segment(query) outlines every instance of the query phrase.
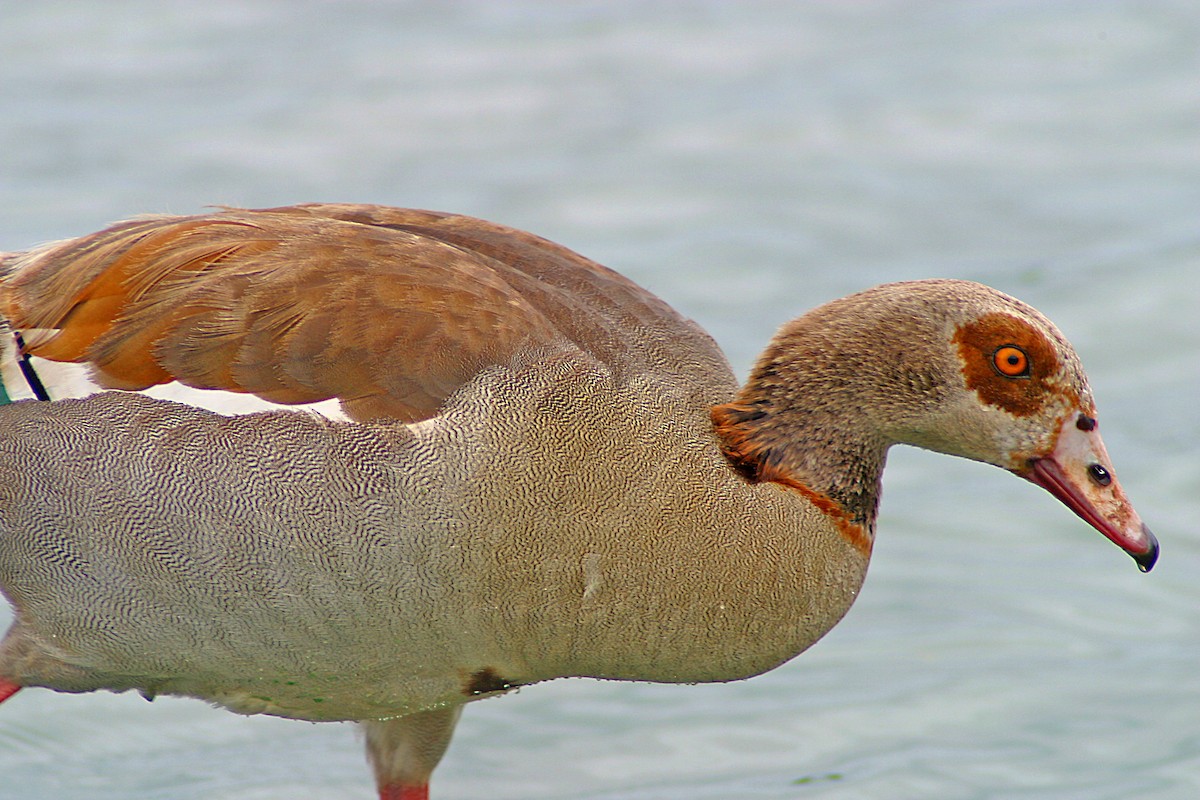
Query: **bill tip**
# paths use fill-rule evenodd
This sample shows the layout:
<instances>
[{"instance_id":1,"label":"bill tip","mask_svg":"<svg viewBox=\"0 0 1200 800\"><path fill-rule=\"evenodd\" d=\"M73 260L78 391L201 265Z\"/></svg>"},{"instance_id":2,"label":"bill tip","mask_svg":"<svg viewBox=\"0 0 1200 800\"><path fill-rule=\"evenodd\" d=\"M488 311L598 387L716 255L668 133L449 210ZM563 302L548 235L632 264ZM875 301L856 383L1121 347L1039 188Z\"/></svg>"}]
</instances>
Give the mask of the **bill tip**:
<instances>
[{"instance_id":1,"label":"bill tip","mask_svg":"<svg viewBox=\"0 0 1200 800\"><path fill-rule=\"evenodd\" d=\"M1148 546L1147 550L1141 553L1131 553L1141 572L1146 573L1152 570L1159 556L1159 545L1155 536L1151 533L1149 529L1144 527L1143 529L1148 541Z\"/></svg>"}]
</instances>

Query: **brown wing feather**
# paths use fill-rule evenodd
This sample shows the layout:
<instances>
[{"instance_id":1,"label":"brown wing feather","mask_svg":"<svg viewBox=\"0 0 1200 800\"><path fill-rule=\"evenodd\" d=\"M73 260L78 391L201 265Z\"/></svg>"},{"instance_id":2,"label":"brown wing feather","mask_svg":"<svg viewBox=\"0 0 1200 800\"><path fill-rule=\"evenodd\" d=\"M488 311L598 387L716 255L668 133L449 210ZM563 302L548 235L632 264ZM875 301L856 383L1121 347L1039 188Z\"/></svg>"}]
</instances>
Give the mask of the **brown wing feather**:
<instances>
[{"instance_id":1,"label":"brown wing feather","mask_svg":"<svg viewBox=\"0 0 1200 800\"><path fill-rule=\"evenodd\" d=\"M700 333L663 303L624 278L564 248L522 232L466 217L383 207L315 204L255 211L228 210L196 217L157 217L121 223L99 233L6 258L0 292L0 310L15 328L55 331L30 346L31 353L50 359L91 363L99 381L114 388L138 389L175 380L195 387L250 392L277 403L306 403L337 397L352 418L392 417L412 422L433 415L446 397L488 364L503 363L529 347L579 348L608 363L629 356L620 327L653 325L688 336Z\"/></svg>"}]
</instances>

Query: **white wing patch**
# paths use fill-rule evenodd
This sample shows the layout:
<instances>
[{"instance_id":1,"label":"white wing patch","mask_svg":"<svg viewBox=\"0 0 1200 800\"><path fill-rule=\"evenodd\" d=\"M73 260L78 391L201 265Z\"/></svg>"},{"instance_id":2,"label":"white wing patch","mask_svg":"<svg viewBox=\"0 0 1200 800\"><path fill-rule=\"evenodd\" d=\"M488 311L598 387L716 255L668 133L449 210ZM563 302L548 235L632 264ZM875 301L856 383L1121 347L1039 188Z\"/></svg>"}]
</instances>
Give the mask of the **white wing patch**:
<instances>
[{"instance_id":1,"label":"white wing patch","mask_svg":"<svg viewBox=\"0 0 1200 800\"><path fill-rule=\"evenodd\" d=\"M177 382L172 382L136 392L149 397L170 400L205 409L227 416L236 416L267 410L287 410L313 413L334 421L351 421L342 411L340 401L336 398L310 404L288 405L269 402L251 394L217 390L196 389ZM88 366L84 364L51 361L35 357L29 360L51 399L81 398L107 390L91 379ZM12 400L33 399L34 393L22 372L15 356L15 348L9 340L5 345L0 368L0 377L9 396Z\"/></svg>"}]
</instances>

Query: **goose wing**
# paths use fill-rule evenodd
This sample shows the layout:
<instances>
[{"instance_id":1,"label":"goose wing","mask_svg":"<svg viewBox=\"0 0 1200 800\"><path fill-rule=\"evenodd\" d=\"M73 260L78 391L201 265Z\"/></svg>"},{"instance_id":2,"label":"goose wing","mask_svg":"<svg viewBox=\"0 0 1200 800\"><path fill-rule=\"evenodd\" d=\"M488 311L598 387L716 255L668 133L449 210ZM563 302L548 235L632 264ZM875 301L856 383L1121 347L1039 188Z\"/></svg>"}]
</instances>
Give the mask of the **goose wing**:
<instances>
[{"instance_id":1,"label":"goose wing","mask_svg":"<svg viewBox=\"0 0 1200 800\"><path fill-rule=\"evenodd\" d=\"M270 402L301 405L338 397L347 416L359 420L386 417L412 422L433 416L445 399L480 370L532 350L582 352L612 366L628 366L646 355L630 344L633 329L698 347L708 359L722 359L707 335L648 292L618 274L560 246L524 232L469 217L379 206L311 204L260 210L227 209L198 216L156 216L119 223L97 233L5 257L0 282L0 312L24 337L29 354L53 360L88 363L97 382L109 388L137 390L175 381L197 388L250 393Z\"/></svg>"}]
</instances>

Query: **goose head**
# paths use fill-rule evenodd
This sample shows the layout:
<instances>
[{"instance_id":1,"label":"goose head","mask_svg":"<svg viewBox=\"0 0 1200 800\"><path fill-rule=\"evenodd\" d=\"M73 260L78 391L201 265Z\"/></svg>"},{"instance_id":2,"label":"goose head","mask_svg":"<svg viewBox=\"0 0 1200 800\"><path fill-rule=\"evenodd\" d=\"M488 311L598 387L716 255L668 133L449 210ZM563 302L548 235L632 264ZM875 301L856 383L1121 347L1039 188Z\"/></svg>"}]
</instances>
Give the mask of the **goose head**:
<instances>
[{"instance_id":1,"label":"goose head","mask_svg":"<svg viewBox=\"0 0 1200 800\"><path fill-rule=\"evenodd\" d=\"M1094 399L1077 354L1053 323L1031 306L984 285L959 280L925 280L884 285L825 304L783 326L763 353L735 401L712 410L725 455L750 480L800 484L825 496L868 534L872 532L882 469L889 446L907 444L992 464L1043 487L1132 557L1147 572L1157 559L1158 543L1138 516L1117 479L1100 436Z\"/></svg>"}]
</instances>

